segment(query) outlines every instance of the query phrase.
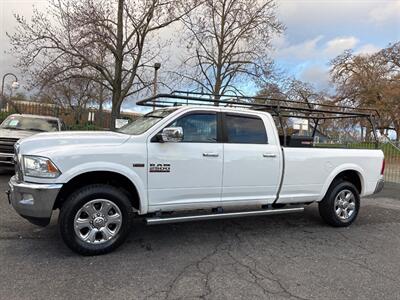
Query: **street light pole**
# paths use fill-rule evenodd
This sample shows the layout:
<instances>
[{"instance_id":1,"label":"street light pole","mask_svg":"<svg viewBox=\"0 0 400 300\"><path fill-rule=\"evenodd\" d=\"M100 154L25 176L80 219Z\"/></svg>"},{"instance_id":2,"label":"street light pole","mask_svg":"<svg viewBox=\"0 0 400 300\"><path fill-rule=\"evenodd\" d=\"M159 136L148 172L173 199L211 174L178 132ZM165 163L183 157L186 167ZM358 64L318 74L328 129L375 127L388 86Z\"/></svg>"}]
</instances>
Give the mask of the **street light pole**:
<instances>
[{"instance_id":1,"label":"street light pole","mask_svg":"<svg viewBox=\"0 0 400 300\"><path fill-rule=\"evenodd\" d=\"M7 76L13 76L15 80L13 83L13 88L18 88L19 85L17 76L15 74L11 73L7 73L3 76L2 81L1 99L0 108L3 108L4 92L4 90L5 80Z\"/></svg>"},{"instance_id":2,"label":"street light pole","mask_svg":"<svg viewBox=\"0 0 400 300\"><path fill-rule=\"evenodd\" d=\"M155 63L154 66L154 72L153 89L153 96L155 97L157 94L158 75L158 71L160 68L161 67L161 63ZM155 98L153 101L153 112L155 109Z\"/></svg>"}]
</instances>

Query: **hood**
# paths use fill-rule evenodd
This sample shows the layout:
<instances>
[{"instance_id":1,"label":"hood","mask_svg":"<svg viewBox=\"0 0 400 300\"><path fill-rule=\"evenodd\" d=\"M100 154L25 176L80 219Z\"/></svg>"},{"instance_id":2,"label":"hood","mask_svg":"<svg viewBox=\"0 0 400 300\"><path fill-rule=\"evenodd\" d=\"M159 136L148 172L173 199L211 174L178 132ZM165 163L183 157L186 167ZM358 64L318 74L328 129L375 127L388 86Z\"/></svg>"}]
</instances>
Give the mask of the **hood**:
<instances>
[{"instance_id":1,"label":"hood","mask_svg":"<svg viewBox=\"0 0 400 300\"><path fill-rule=\"evenodd\" d=\"M40 133L25 139L19 142L20 150L21 154L40 154L46 152L54 152L61 148L64 152L69 148L71 148L72 153L79 151L84 151L85 148L96 146L102 147L113 146L121 144L128 140L130 136L125 134L108 131L71 131L69 132Z\"/></svg>"},{"instance_id":2,"label":"hood","mask_svg":"<svg viewBox=\"0 0 400 300\"><path fill-rule=\"evenodd\" d=\"M0 138L10 138L19 139L28 137L38 134L38 132L36 131L18 130L8 129L0 128Z\"/></svg>"}]
</instances>

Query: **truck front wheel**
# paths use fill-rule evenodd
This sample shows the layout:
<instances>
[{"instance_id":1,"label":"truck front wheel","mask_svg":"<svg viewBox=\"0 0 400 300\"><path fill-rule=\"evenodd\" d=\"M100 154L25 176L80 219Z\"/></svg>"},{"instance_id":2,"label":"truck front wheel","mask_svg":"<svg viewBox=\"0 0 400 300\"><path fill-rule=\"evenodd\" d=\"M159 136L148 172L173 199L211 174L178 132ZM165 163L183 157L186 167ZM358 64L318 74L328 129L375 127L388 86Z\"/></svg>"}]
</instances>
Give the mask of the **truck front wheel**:
<instances>
[{"instance_id":1,"label":"truck front wheel","mask_svg":"<svg viewBox=\"0 0 400 300\"><path fill-rule=\"evenodd\" d=\"M131 224L133 211L129 200L125 194L115 187L101 184L94 184L82 188L71 194L61 207L59 218L59 228L62 238L68 247L79 254L86 255L97 255L107 253L115 249L122 244L128 235Z\"/></svg>"},{"instance_id":2,"label":"truck front wheel","mask_svg":"<svg viewBox=\"0 0 400 300\"><path fill-rule=\"evenodd\" d=\"M319 204L319 211L320 215L325 222L330 225L336 227L343 227L348 226L354 222L358 214L360 206L360 198L359 193L357 189L352 183L345 181L341 180L337 180L332 184L323 200Z\"/></svg>"}]
</instances>

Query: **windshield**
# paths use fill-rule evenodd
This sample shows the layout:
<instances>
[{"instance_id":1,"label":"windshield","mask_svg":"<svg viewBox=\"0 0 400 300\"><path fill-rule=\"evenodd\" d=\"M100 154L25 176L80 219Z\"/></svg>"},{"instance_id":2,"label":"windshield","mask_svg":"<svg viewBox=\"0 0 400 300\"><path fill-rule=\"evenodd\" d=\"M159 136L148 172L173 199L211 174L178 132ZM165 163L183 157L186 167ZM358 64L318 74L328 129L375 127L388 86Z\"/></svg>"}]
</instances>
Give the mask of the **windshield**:
<instances>
[{"instance_id":1,"label":"windshield","mask_svg":"<svg viewBox=\"0 0 400 300\"><path fill-rule=\"evenodd\" d=\"M19 130L24 130L33 131L44 132L59 131L57 120L46 119L30 117L22 116L9 116L0 126L0 128L6 129Z\"/></svg>"},{"instance_id":2,"label":"windshield","mask_svg":"<svg viewBox=\"0 0 400 300\"><path fill-rule=\"evenodd\" d=\"M118 132L119 132L132 135L137 135L141 134L145 132L161 120L169 115L177 109L161 109L149 113L140 117L129 124L119 129Z\"/></svg>"}]
</instances>

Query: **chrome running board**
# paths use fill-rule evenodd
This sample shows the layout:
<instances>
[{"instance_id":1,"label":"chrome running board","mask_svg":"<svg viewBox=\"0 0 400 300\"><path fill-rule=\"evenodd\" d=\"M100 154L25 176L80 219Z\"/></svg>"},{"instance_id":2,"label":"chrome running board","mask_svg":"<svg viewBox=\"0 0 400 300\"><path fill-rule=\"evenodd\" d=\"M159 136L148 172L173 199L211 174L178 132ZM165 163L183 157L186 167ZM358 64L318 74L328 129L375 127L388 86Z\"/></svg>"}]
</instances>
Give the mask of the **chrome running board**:
<instances>
[{"instance_id":1,"label":"chrome running board","mask_svg":"<svg viewBox=\"0 0 400 300\"><path fill-rule=\"evenodd\" d=\"M147 225L153 225L173 223L177 223L195 221L207 220L222 219L255 216L272 215L281 214L296 213L304 211L304 207L296 207L294 208L273 209L265 210L247 211L241 212L219 213L200 215L179 216L175 217L150 217L145 219Z\"/></svg>"}]
</instances>

